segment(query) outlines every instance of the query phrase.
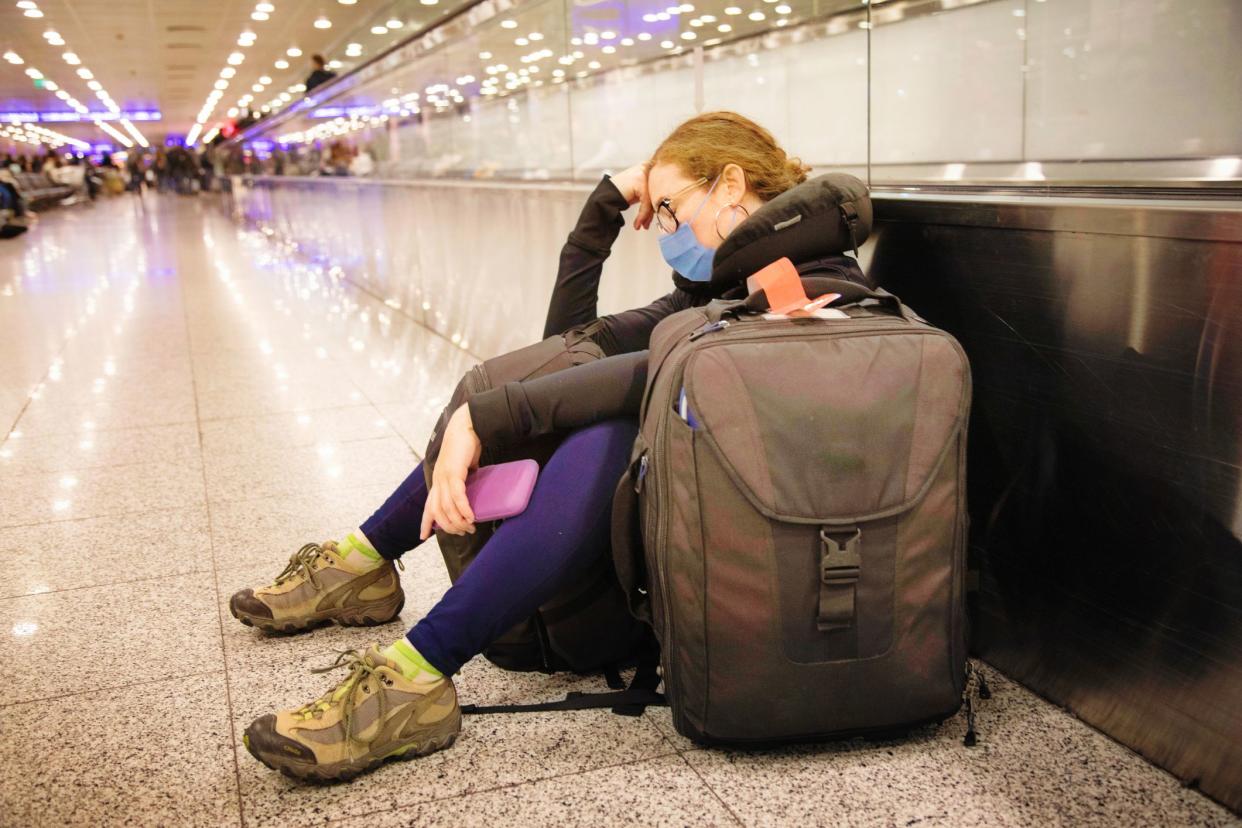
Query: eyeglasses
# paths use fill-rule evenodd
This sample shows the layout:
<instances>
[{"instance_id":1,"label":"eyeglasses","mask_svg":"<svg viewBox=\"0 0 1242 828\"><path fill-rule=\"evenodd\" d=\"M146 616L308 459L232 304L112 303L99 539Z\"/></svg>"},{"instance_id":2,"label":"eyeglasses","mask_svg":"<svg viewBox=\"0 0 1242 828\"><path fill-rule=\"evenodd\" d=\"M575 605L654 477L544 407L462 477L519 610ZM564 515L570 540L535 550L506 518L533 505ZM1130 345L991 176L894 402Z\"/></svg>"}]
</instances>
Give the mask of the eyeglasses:
<instances>
[{"instance_id":1,"label":"eyeglasses","mask_svg":"<svg viewBox=\"0 0 1242 828\"><path fill-rule=\"evenodd\" d=\"M667 234L675 232L679 228L680 223L676 216L672 201L691 191L708 183L709 179L700 177L698 180L661 200L658 204L655 213L656 222L660 230Z\"/></svg>"}]
</instances>

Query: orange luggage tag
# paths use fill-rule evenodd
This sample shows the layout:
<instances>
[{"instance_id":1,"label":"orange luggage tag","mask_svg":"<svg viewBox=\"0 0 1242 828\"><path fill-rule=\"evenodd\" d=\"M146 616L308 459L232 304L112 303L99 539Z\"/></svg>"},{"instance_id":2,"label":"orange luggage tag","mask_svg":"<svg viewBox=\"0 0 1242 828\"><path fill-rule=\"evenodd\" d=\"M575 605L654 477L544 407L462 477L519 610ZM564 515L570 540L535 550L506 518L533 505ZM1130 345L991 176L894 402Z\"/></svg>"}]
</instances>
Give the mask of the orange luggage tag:
<instances>
[{"instance_id":1,"label":"orange luggage tag","mask_svg":"<svg viewBox=\"0 0 1242 828\"><path fill-rule=\"evenodd\" d=\"M795 317L808 317L840 297L839 293L829 293L812 300L807 297L797 270L789 258L784 257L763 268L748 279L748 290L752 293L760 289L764 290L769 302L769 314Z\"/></svg>"}]
</instances>

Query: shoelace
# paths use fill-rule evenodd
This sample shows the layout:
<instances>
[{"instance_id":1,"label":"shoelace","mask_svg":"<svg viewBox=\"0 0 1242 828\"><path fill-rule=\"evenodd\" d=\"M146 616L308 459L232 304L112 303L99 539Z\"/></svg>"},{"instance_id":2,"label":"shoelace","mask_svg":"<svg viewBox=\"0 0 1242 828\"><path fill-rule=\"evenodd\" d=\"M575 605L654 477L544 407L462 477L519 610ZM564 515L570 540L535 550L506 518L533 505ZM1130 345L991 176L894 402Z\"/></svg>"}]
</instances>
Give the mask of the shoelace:
<instances>
[{"instance_id":1,"label":"shoelace","mask_svg":"<svg viewBox=\"0 0 1242 828\"><path fill-rule=\"evenodd\" d=\"M323 555L325 551L321 545L316 543L307 543L294 553L285 568L275 579L275 584L279 584L301 572L304 572L316 591L322 588L314 567L315 560ZM402 571L406 570L403 563L399 558L395 560L396 566Z\"/></svg>"},{"instance_id":2,"label":"shoelace","mask_svg":"<svg viewBox=\"0 0 1242 828\"><path fill-rule=\"evenodd\" d=\"M319 717L325 711L337 704L343 704L342 720L344 728L348 754L353 758L353 745L356 740L353 728L355 705L355 689L362 683L364 693L370 693L369 687L364 683L373 677L377 683L387 685L392 681L378 671L381 666L368 662L363 654L355 650L338 651L336 661L324 667L312 669L311 673L325 673L344 667L349 668L349 675L320 698L298 709L303 718ZM377 720L382 722L387 718L388 706L387 694L377 687L376 691L379 698L380 712Z\"/></svg>"},{"instance_id":3,"label":"shoelace","mask_svg":"<svg viewBox=\"0 0 1242 828\"><path fill-rule=\"evenodd\" d=\"M279 584L303 571L316 589L322 589L313 565L315 560L321 556L324 550L320 544L314 543L309 543L304 545L295 553L291 557L285 568L276 578L275 584Z\"/></svg>"}]
</instances>

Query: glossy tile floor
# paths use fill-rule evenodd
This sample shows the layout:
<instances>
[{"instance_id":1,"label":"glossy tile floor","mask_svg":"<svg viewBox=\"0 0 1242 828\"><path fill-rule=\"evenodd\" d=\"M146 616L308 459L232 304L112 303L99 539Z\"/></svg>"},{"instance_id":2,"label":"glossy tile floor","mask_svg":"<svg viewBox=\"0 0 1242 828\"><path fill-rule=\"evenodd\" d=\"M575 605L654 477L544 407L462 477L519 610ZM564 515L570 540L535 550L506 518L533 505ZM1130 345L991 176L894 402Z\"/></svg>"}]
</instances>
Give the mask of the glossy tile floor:
<instances>
[{"instance_id":1,"label":"glossy tile floor","mask_svg":"<svg viewBox=\"0 0 1242 828\"><path fill-rule=\"evenodd\" d=\"M469 719L456 747L423 760L393 764L347 785L299 785L259 765L241 748L240 733L255 716L316 697L329 683L308 671L332 660L334 650L395 638L442 594L448 580L434 548L411 553L403 578L408 597L401 622L370 630L330 628L299 636L268 638L233 621L224 603L234 590L270 580L300 543L335 536L360 522L412 468L436 414L472 357L352 285L329 265L307 266L263 235L234 226L212 199L124 198L47 214L26 238L0 243L0 674L0 824L289 825L336 822L354 825L812 825L1235 824L1228 812L991 670L995 698L980 707L980 746L965 750L961 717L895 742L853 742L759 753L696 750L672 731L666 710L631 719L595 712ZM463 700L497 702L554 699L571 689L600 689L596 680L507 674L477 659L458 678Z\"/></svg>"}]
</instances>

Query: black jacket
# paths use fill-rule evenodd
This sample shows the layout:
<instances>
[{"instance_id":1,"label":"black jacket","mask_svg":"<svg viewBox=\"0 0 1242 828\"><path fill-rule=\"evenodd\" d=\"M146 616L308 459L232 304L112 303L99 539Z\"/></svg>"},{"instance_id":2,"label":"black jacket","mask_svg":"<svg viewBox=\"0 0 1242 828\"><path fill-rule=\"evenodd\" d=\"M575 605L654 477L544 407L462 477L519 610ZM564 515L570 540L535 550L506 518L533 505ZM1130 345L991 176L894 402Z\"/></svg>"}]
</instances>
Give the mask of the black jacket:
<instances>
[{"instance_id":1,"label":"black jacket","mask_svg":"<svg viewBox=\"0 0 1242 828\"><path fill-rule=\"evenodd\" d=\"M305 86L305 93L309 93L315 88L335 78L336 73L322 69L314 69L304 82Z\"/></svg>"},{"instance_id":2,"label":"black jacket","mask_svg":"<svg viewBox=\"0 0 1242 828\"><path fill-rule=\"evenodd\" d=\"M607 358L530 381L509 383L476 396L469 401L473 427L485 446L512 444L559 430L570 430L612 418L637 416L646 382L648 345L655 326L664 318L686 308L700 306L731 291L740 293L746 276L758 269L745 265L741 278L721 274L746 253L735 243L722 245L714 260L712 283L693 284L674 273L675 290L646 306L601 318L602 325L594 338ZM622 215L629 205L606 175L589 198L562 251L544 333L548 337L595 320L599 285L603 265L625 221ZM794 244L800 257L793 259L802 275L823 275L869 284L854 259L842 254L841 234L814 224L824 217L818 214L798 228L802 238L811 240L809 244ZM779 197L748 219L730 235L754 249L756 240L766 245L773 234L782 207L806 212L806 194L814 198L822 187L810 186L829 177L808 181ZM830 221L839 221L834 206Z\"/></svg>"},{"instance_id":3,"label":"black jacket","mask_svg":"<svg viewBox=\"0 0 1242 828\"><path fill-rule=\"evenodd\" d=\"M604 262L626 221L622 214L628 207L625 198L606 175L588 199L561 252L558 273L544 329L545 338L588 324L597 318L598 288ZM594 338L605 354L609 356L645 350L652 330L659 321L675 312L711 301L709 296L698 297L678 288L646 306L603 318L601 328Z\"/></svg>"}]
</instances>

